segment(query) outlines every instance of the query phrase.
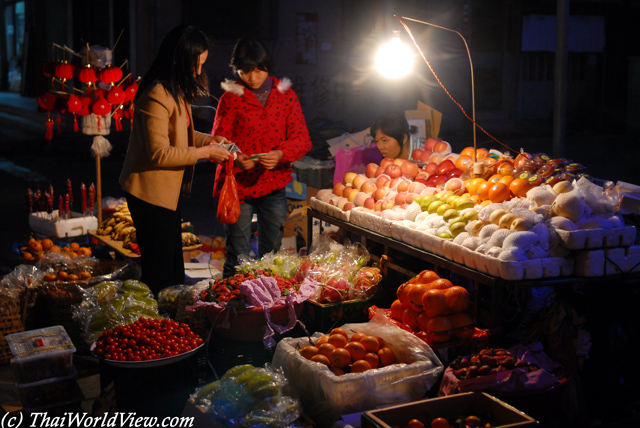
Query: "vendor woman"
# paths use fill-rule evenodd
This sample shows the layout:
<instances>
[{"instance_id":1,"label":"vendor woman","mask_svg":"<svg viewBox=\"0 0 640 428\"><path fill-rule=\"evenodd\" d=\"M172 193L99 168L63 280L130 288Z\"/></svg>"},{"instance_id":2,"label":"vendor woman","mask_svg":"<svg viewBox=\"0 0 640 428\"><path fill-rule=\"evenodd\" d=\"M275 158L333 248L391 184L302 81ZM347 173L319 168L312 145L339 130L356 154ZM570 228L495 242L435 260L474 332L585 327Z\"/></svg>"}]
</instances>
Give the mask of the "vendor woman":
<instances>
[{"instance_id":1,"label":"vendor woman","mask_svg":"<svg viewBox=\"0 0 640 428\"><path fill-rule=\"evenodd\" d=\"M374 142L384 157L389 158L397 158L408 159L410 155L411 129L404 114L399 112L385 113L377 119L371 127L370 130Z\"/></svg>"}]
</instances>

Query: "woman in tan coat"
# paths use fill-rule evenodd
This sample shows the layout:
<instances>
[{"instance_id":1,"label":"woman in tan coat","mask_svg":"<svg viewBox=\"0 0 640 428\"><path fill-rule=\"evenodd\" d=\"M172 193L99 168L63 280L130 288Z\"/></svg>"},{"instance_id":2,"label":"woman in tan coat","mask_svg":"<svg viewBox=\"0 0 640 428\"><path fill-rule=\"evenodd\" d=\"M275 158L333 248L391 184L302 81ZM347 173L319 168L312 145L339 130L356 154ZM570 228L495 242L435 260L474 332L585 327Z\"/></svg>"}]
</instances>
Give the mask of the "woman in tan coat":
<instances>
[{"instance_id":1,"label":"woman in tan coat","mask_svg":"<svg viewBox=\"0 0 640 428\"><path fill-rule=\"evenodd\" d=\"M208 44L206 36L194 27L182 25L173 29L165 38L154 62L142 81L134 100L135 106L132 131L128 149L119 181L124 190L136 231L137 240L141 256L141 280L156 293L164 287L184 283L185 277L182 250L180 196L189 196L196 162L200 159L209 159L218 163L228 160L229 151L220 146L214 137L194 130L190 104L199 96L208 94L207 79L201 68L208 56Z\"/></svg>"}]
</instances>

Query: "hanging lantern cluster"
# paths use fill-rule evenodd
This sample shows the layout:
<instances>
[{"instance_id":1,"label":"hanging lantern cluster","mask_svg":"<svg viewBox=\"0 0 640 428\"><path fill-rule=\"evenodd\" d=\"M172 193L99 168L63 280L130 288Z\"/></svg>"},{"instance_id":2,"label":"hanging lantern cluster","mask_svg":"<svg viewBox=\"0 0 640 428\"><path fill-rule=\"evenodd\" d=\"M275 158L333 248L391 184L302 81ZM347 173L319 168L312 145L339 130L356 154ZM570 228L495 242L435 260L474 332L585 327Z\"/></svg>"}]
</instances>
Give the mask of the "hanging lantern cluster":
<instances>
[{"instance_id":1,"label":"hanging lantern cluster","mask_svg":"<svg viewBox=\"0 0 640 428\"><path fill-rule=\"evenodd\" d=\"M42 71L45 76L51 79L51 86L49 91L37 98L38 110L47 113L46 129L45 138L50 141L53 137L53 128L56 121L58 125L58 133L61 133L61 114L71 114L74 118L74 131L79 132L77 116L87 116L94 113L97 118L98 130L101 131L103 116L109 115L116 120L116 131L122 131L121 119L125 118L131 119L133 115L133 101L139 85L132 79L130 74L123 78L124 73L121 67L110 65L98 68L88 64L81 66L77 66L65 60L46 61L42 67ZM83 57L65 46L65 50L73 52L76 57ZM51 116L57 114L55 120ZM124 65L129 63L125 61Z\"/></svg>"}]
</instances>

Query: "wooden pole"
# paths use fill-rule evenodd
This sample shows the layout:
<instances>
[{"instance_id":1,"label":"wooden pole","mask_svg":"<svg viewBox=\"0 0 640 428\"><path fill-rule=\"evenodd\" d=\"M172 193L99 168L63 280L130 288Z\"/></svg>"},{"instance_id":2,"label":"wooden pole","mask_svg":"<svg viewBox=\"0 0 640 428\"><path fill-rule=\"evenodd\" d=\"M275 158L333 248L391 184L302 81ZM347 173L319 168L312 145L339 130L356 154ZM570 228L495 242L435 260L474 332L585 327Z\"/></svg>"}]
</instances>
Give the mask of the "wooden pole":
<instances>
[{"instance_id":1,"label":"wooden pole","mask_svg":"<svg viewBox=\"0 0 640 428\"><path fill-rule=\"evenodd\" d=\"M100 155L96 154L95 159L96 157L96 194L97 212L98 226L102 225L102 202L101 179L101 160Z\"/></svg>"}]
</instances>

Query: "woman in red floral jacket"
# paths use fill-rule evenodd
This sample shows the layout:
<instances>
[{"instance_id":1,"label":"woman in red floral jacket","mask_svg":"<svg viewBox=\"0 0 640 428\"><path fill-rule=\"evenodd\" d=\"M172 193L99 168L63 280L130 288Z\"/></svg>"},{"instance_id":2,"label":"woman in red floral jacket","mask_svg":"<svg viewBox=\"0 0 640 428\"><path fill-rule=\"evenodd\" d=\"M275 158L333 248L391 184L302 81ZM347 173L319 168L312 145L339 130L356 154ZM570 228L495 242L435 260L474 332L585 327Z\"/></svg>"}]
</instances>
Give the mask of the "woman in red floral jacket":
<instances>
[{"instance_id":1,"label":"woman in red floral jacket","mask_svg":"<svg viewBox=\"0 0 640 428\"><path fill-rule=\"evenodd\" d=\"M251 224L254 213L258 218L258 257L280 249L284 229L283 225L287 215L286 185L292 180L292 163L306 154L313 147L300 104L288 78L280 80L270 76L272 69L271 57L265 45L257 39L243 38L238 41L233 51L230 65L240 80L236 81L227 80L220 85L225 91L218 104L212 132L216 139L223 138L237 145L242 152L236 159L234 171L238 184L238 191L241 204L241 213L237 223L225 226L227 238L227 253L223 273L224 277L233 276L240 255L250 255ZM214 188L214 197L218 197L225 178L224 168L217 168Z\"/></svg>"}]
</instances>

